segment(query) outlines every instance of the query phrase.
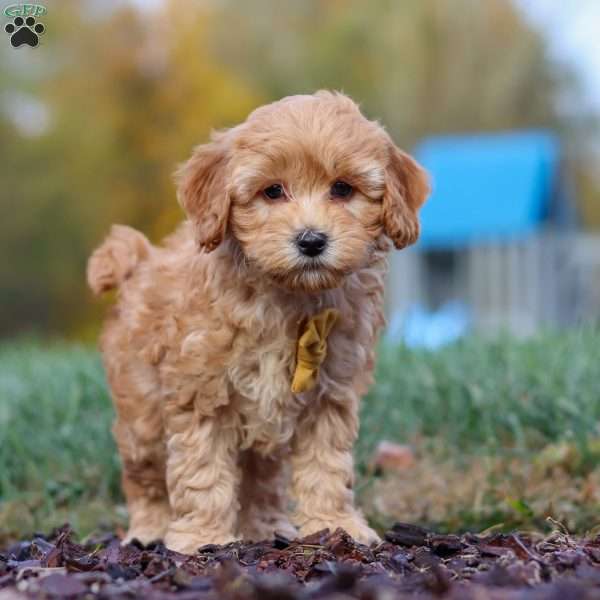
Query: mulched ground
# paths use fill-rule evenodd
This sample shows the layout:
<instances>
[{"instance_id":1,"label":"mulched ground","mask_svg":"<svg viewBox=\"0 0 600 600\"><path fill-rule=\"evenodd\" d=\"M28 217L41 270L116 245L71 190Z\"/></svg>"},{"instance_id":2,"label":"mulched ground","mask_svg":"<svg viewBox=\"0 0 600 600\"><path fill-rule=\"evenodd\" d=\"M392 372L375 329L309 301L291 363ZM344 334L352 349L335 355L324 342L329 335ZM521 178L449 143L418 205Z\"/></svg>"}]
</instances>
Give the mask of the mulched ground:
<instances>
[{"instance_id":1,"label":"mulched ground","mask_svg":"<svg viewBox=\"0 0 600 600\"><path fill-rule=\"evenodd\" d=\"M144 598L150 600L168 599L283 600L336 599L387 600L409 598L444 598L460 600L567 600L600 599L600 538L580 540L558 531L545 538L533 538L523 534L478 536L470 534L460 536L435 534L411 525L399 524L387 532L383 543L371 549L356 543L343 531L324 532L293 541L282 538L260 543L234 543L224 546L204 546L192 557L169 551L160 543L144 546L134 543L122 547L113 535L78 545L66 526L48 535L17 543L0 552L0 600L15 600L27 598L116 599Z\"/></svg>"}]
</instances>

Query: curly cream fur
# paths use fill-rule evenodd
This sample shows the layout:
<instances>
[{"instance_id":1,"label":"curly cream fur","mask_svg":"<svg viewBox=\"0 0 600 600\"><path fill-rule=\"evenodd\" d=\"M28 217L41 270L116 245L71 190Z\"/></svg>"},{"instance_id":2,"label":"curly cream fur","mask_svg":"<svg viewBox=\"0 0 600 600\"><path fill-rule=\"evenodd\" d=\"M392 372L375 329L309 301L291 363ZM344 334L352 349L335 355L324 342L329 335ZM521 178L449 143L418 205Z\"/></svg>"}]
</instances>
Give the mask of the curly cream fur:
<instances>
[{"instance_id":1,"label":"curly cream fur","mask_svg":"<svg viewBox=\"0 0 600 600\"><path fill-rule=\"evenodd\" d=\"M223 543L241 536L252 539L271 536L275 530L291 535L340 526L366 544L378 539L354 504L352 447L358 433L358 403L372 381L375 341L383 323L383 289L390 238L400 247L417 239L417 210L427 194L426 177L414 161L397 150L381 126L364 118L351 100L340 94L319 92L313 96L290 97L255 111L242 126L215 135L214 141L199 147L178 173L179 198L190 218L161 247L152 247L135 231L117 227L90 260L88 275L91 287L97 291L119 285L119 301L107 320L100 344L117 414L114 431L123 463L123 485L130 513L130 536L146 542L162 537L170 548L190 553L204 543ZM341 315L328 340L329 351L314 389L298 395L290 392L299 328L304 321L325 308L336 308ZM315 228L328 233L330 244L322 256L311 262L299 254L292 240L302 228ZM338 178L352 184L356 192L346 201L329 197L329 186ZM268 201L260 191L276 181L286 188L286 199ZM286 494L292 489L293 511Z\"/></svg>"}]
</instances>

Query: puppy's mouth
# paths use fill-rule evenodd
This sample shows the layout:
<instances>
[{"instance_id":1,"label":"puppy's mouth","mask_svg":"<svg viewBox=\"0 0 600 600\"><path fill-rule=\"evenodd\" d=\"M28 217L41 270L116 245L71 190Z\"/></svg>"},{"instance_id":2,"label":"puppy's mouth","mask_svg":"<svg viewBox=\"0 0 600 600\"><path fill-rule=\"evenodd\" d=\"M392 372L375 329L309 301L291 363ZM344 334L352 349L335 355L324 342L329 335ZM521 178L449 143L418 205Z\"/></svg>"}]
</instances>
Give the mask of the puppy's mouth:
<instances>
[{"instance_id":1,"label":"puppy's mouth","mask_svg":"<svg viewBox=\"0 0 600 600\"><path fill-rule=\"evenodd\" d=\"M320 259L311 259L303 261L296 266L284 271L275 271L268 273L277 285L290 289L314 293L325 290L339 287L345 277L350 272L335 268Z\"/></svg>"},{"instance_id":2,"label":"puppy's mouth","mask_svg":"<svg viewBox=\"0 0 600 600\"><path fill-rule=\"evenodd\" d=\"M320 258L314 258L312 259L306 259L301 262L294 270L300 271L311 272L315 272L331 270L331 269L327 262Z\"/></svg>"}]
</instances>

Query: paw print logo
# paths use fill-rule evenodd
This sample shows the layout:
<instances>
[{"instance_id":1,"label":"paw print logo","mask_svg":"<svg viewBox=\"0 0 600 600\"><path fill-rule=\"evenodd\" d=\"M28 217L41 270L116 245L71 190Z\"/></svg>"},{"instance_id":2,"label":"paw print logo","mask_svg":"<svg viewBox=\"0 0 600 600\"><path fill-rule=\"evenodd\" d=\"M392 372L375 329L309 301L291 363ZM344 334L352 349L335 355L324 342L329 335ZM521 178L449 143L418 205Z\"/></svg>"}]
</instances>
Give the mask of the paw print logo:
<instances>
[{"instance_id":1,"label":"paw print logo","mask_svg":"<svg viewBox=\"0 0 600 600\"><path fill-rule=\"evenodd\" d=\"M39 42L39 36L45 32L45 26L37 21L32 15L24 19L20 16L16 16L12 23L7 23L5 26L6 33L11 35L10 40L12 46L16 48L25 44L35 48Z\"/></svg>"}]
</instances>

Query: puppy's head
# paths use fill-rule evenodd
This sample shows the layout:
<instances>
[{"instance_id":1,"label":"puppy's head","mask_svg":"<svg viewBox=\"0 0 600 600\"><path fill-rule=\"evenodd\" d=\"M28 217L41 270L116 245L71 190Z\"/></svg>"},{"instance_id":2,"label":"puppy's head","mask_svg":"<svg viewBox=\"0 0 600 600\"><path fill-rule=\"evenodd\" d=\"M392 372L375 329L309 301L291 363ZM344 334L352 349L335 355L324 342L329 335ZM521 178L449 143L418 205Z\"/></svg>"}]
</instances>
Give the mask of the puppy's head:
<instances>
[{"instance_id":1,"label":"puppy's head","mask_svg":"<svg viewBox=\"0 0 600 600\"><path fill-rule=\"evenodd\" d=\"M181 204L195 224L198 243L205 251L213 251L225 237L231 235L237 240L249 264L274 281L289 288L316 291L338 286L346 275L369 264L376 249L380 248L383 236L388 236L399 249L415 242L419 233L418 210L426 199L429 189L426 174L413 159L396 147L381 126L363 117L355 103L341 93L319 92L314 95L289 97L255 110L243 124L227 131L214 134L211 143L196 148L192 157L178 172L178 194Z\"/></svg>"}]
</instances>

